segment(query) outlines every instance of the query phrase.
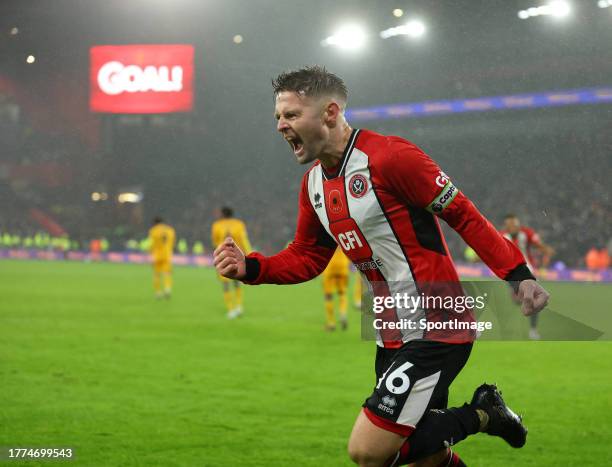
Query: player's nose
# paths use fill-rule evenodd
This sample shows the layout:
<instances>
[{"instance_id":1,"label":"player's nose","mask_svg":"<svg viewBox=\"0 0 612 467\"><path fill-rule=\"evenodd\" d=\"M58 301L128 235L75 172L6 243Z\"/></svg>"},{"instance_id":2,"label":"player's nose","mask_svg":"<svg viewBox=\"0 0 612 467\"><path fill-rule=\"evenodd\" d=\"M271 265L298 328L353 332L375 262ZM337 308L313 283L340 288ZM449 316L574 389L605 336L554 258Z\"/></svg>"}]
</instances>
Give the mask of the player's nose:
<instances>
[{"instance_id":1,"label":"player's nose","mask_svg":"<svg viewBox=\"0 0 612 467\"><path fill-rule=\"evenodd\" d=\"M290 128L286 121L282 118L280 118L277 123L277 131L281 132L281 133Z\"/></svg>"}]
</instances>

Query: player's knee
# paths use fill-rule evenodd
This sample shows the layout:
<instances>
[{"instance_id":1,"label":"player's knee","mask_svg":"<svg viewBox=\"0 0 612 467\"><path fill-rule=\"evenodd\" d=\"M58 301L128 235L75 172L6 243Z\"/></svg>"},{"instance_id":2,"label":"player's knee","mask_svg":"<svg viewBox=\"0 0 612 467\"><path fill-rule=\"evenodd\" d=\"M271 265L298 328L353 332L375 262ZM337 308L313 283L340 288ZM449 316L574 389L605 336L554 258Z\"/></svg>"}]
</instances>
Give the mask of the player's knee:
<instances>
[{"instance_id":1,"label":"player's knee","mask_svg":"<svg viewBox=\"0 0 612 467\"><path fill-rule=\"evenodd\" d=\"M375 459L373 455L365 449L363 449L359 446L349 444L348 451L349 456L354 463L360 466L364 466L377 465L373 463Z\"/></svg>"},{"instance_id":2,"label":"player's knee","mask_svg":"<svg viewBox=\"0 0 612 467\"><path fill-rule=\"evenodd\" d=\"M384 461L386 460L386 456L376 450L375 448L364 443L358 443L350 440L348 447L348 452L349 456L353 462L361 467L376 467L384 465Z\"/></svg>"}]
</instances>

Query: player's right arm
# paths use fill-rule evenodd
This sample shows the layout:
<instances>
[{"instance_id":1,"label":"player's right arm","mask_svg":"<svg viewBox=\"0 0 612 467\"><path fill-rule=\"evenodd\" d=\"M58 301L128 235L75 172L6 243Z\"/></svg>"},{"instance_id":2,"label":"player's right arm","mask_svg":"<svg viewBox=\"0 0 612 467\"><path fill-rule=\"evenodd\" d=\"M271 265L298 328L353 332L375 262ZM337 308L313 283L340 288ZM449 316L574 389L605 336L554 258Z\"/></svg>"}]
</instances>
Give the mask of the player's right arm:
<instances>
[{"instance_id":1,"label":"player's right arm","mask_svg":"<svg viewBox=\"0 0 612 467\"><path fill-rule=\"evenodd\" d=\"M245 256L230 238L214 251L214 263L220 274L233 279L237 279L249 284L271 283L276 284L293 284L307 281L317 276L325 269L337 246L333 238L329 235L320 222L308 197L307 183L308 173L303 180L299 198L299 210L296 231L294 241L289 244L287 248L275 255L267 257L257 252Z\"/></svg>"}]
</instances>

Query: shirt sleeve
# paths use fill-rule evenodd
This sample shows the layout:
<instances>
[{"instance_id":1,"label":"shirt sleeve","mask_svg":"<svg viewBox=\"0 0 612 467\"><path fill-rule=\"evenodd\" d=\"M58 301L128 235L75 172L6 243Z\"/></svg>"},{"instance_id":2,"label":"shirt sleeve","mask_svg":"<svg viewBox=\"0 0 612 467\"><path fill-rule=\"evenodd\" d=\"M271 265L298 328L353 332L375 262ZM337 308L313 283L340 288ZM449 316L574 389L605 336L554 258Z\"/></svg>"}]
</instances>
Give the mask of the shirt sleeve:
<instances>
[{"instance_id":1,"label":"shirt sleeve","mask_svg":"<svg viewBox=\"0 0 612 467\"><path fill-rule=\"evenodd\" d=\"M482 215L471 201L454 185L449 176L445 174L435 162L416 146L410 143L397 144L397 149L391 153L386 162L385 178L387 178L392 189L410 205L424 209L446 221L464 240L489 267L501 279L517 281L533 277L526 266L524 258L516 246L502 236L488 220Z\"/></svg>"},{"instance_id":2,"label":"shirt sleeve","mask_svg":"<svg viewBox=\"0 0 612 467\"><path fill-rule=\"evenodd\" d=\"M299 208L296 231L294 239L285 249L275 255L267 257L257 252L250 253L246 259L247 272L243 282L250 284L270 283L275 284L291 284L304 282L312 279L320 274L328 264L337 246L334 240L325 230L314 210L308 196L307 182L309 173L304 176L299 197Z\"/></svg>"}]
</instances>

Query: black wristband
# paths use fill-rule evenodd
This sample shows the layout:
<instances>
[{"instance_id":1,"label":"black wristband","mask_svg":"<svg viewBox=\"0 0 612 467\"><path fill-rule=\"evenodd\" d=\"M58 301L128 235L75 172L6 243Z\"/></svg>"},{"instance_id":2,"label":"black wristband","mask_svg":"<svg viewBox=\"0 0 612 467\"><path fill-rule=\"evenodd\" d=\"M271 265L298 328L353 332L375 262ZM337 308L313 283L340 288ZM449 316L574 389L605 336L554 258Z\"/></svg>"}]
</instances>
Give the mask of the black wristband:
<instances>
[{"instance_id":1,"label":"black wristband","mask_svg":"<svg viewBox=\"0 0 612 467\"><path fill-rule=\"evenodd\" d=\"M242 280L246 282L252 282L256 280L260 273L261 267L259 261L255 258L249 257L245 257L246 271L245 276Z\"/></svg>"},{"instance_id":2,"label":"black wristband","mask_svg":"<svg viewBox=\"0 0 612 467\"><path fill-rule=\"evenodd\" d=\"M522 263L511 271L503 280L510 282L515 292L518 292L518 288L521 281L530 279L537 280L525 263Z\"/></svg>"}]
</instances>

